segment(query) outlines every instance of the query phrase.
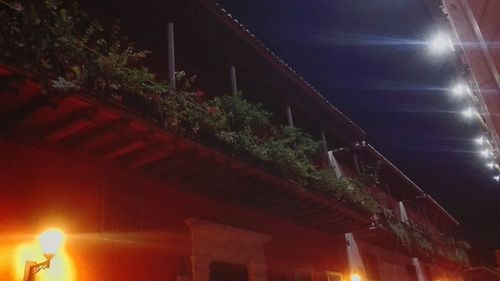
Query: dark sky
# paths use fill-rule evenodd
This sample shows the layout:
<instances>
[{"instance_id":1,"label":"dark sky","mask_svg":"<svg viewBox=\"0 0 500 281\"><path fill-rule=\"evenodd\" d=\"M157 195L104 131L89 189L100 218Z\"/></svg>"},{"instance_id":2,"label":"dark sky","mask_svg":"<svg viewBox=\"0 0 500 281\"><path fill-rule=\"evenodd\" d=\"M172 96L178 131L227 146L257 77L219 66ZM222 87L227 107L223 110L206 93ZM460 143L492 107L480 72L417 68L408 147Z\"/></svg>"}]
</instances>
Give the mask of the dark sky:
<instances>
[{"instance_id":1,"label":"dark sky","mask_svg":"<svg viewBox=\"0 0 500 281\"><path fill-rule=\"evenodd\" d=\"M462 236L473 242L476 250L485 254L487 259L492 257L491 251L496 247L500 248L500 184L492 180L493 174L486 168L484 160L479 157L473 140L479 133L477 124L465 121L459 113L464 104L451 98L443 89L452 83L456 76L449 58L431 57L421 42L436 28L424 0L256 0L252 1L230 0L219 0L224 7L332 102L366 131L370 142L428 193L452 213L462 224Z\"/></svg>"}]
</instances>

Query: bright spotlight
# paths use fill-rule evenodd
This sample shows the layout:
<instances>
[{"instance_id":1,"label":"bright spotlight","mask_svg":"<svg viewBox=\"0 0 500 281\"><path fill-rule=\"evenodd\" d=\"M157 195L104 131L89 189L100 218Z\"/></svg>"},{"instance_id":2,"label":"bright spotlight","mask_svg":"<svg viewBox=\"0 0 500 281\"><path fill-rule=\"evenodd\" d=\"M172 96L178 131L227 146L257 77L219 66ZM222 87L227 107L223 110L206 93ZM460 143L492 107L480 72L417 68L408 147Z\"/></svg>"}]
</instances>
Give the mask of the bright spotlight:
<instances>
[{"instance_id":1,"label":"bright spotlight","mask_svg":"<svg viewBox=\"0 0 500 281\"><path fill-rule=\"evenodd\" d=\"M470 107L466 109L461 112L464 117L469 118L469 119L473 117L473 116L478 114L476 110L474 108Z\"/></svg>"},{"instance_id":2,"label":"bright spotlight","mask_svg":"<svg viewBox=\"0 0 500 281\"><path fill-rule=\"evenodd\" d=\"M462 83L460 83L456 85L451 89L451 93L455 96L463 96L470 93L470 88L466 85Z\"/></svg>"},{"instance_id":3,"label":"bright spotlight","mask_svg":"<svg viewBox=\"0 0 500 281\"><path fill-rule=\"evenodd\" d=\"M500 175L497 175L493 177L494 180L498 182L500 181Z\"/></svg>"},{"instance_id":4,"label":"bright spotlight","mask_svg":"<svg viewBox=\"0 0 500 281\"><path fill-rule=\"evenodd\" d=\"M476 143L480 145L481 145L485 142L485 138L481 136L482 137L477 137L475 140Z\"/></svg>"},{"instance_id":5,"label":"bright spotlight","mask_svg":"<svg viewBox=\"0 0 500 281\"><path fill-rule=\"evenodd\" d=\"M493 162L489 162L488 164L487 162L487 167L491 169L493 169L495 167L495 163Z\"/></svg>"},{"instance_id":6,"label":"bright spotlight","mask_svg":"<svg viewBox=\"0 0 500 281\"><path fill-rule=\"evenodd\" d=\"M490 149L484 149L479 152L482 157L486 158L492 155L492 153Z\"/></svg>"},{"instance_id":7,"label":"bright spotlight","mask_svg":"<svg viewBox=\"0 0 500 281\"><path fill-rule=\"evenodd\" d=\"M442 54L453 51L454 50L454 46L452 41L449 36L443 33L437 33L430 39L428 45L429 45L429 49L434 53L438 54Z\"/></svg>"}]
</instances>

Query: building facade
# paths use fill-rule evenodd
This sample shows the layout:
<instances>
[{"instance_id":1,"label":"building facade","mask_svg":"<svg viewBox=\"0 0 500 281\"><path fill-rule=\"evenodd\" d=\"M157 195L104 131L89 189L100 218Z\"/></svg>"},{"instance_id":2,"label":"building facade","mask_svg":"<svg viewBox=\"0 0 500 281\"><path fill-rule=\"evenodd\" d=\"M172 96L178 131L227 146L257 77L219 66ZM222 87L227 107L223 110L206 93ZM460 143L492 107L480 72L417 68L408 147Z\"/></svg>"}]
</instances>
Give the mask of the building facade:
<instances>
[{"instance_id":1,"label":"building facade","mask_svg":"<svg viewBox=\"0 0 500 281\"><path fill-rule=\"evenodd\" d=\"M216 145L188 137L179 131L164 129L139 99L125 96L113 101L99 99L83 89L62 95L47 93L37 79L37 73L29 73L5 62L1 66L0 120L0 215L0 269L2 280L21 280L24 273L24 261L41 259L32 242L34 235L47 226L61 227L68 235L61 253L54 258L51 268L40 273L42 280L62 280L307 281L368 280L399 281L463 280L463 270L469 266L463 245L451 237L458 221L365 141L365 133L324 98L310 85L215 2L207 0L188 1L145 1L140 4L121 5L105 4L96 14L114 11L127 22L124 28L155 53L148 65L173 84L179 69L198 74L197 82L207 96L230 95L242 90L245 99L261 103L264 109L273 113L273 122L291 128L300 128L322 144L322 156L316 163L317 168L332 171L340 185L345 178L358 179L364 186L346 185L346 189L359 188L374 198L379 206L374 213L361 208L367 201L333 197L316 186L277 172ZM178 86L169 88L172 94Z\"/></svg>"}]
</instances>

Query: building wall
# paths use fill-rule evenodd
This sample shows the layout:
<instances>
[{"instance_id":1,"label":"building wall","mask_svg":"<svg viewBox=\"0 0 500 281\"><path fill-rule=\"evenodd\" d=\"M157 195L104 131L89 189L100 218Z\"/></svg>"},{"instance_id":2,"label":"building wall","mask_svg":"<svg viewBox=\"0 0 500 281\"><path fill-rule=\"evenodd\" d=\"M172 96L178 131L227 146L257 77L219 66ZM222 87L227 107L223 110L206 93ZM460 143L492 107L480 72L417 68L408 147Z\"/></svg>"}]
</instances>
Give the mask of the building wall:
<instances>
[{"instance_id":1,"label":"building wall","mask_svg":"<svg viewBox=\"0 0 500 281\"><path fill-rule=\"evenodd\" d=\"M30 243L34 235L49 226L58 226L70 234L66 244L68 253L77 271L78 280L142 280L145 275L150 280L175 280L180 273L190 273L191 242L190 231L184 220L192 217L266 234L273 238L264 246L265 256L272 276L280 276L297 268L321 271L343 271L347 268L343 237L334 237L250 211L240 209L187 194L143 176L135 175L99 162L75 160L73 155L60 157L33 149L1 142L0 173L0 212L1 216L0 265L0 276L9 276L9 280L19 280L12 270L15 263L12 259L21 244Z\"/></svg>"},{"instance_id":2,"label":"building wall","mask_svg":"<svg viewBox=\"0 0 500 281\"><path fill-rule=\"evenodd\" d=\"M261 213L257 210L246 210L191 195L181 191L173 184L162 183L143 175L78 155L56 154L28 147L0 141L0 255L0 274L3 280L21 280L24 260L35 258L41 262L41 257L29 251L34 236L46 227L57 226L69 234L64 249L66 259L69 269L59 277L40 280L63 281L70 271L74 280L145 280L186 280L178 277L191 278L191 257L193 252L190 229L186 223L186 219L195 218L270 236L270 241L263 244L263 254L267 268L268 281L293 281L299 273L311 276L311 281L325 281L325 272L341 272L347 279L348 269L344 237L340 235L335 237L287 222ZM375 255L381 281L413 281L408 277L407 266L412 263L409 257L360 242L361 253ZM255 249L242 249L242 253L232 253L242 257ZM59 267L58 262L54 262L54 271ZM229 242L226 251L233 251Z\"/></svg>"}]
</instances>

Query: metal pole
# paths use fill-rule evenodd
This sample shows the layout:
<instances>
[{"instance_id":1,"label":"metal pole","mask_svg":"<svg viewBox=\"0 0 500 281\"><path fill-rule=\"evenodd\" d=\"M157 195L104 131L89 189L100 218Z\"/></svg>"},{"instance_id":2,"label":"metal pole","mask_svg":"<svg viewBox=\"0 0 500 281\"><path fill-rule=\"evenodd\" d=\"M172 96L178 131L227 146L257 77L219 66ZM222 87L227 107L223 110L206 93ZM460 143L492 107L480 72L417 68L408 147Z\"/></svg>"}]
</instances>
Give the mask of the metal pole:
<instances>
[{"instance_id":1,"label":"metal pole","mask_svg":"<svg viewBox=\"0 0 500 281\"><path fill-rule=\"evenodd\" d=\"M353 155L353 157L356 170L356 171L359 175L361 172L359 162L357 155L357 154L354 150Z\"/></svg>"},{"instance_id":2,"label":"metal pole","mask_svg":"<svg viewBox=\"0 0 500 281\"><path fill-rule=\"evenodd\" d=\"M236 73L236 69L234 65L231 65L230 68L230 79L231 93L233 96L237 95L237 86Z\"/></svg>"},{"instance_id":3,"label":"metal pole","mask_svg":"<svg viewBox=\"0 0 500 281\"><path fill-rule=\"evenodd\" d=\"M175 89L176 85L175 84L175 60L174 39L174 28L173 23L168 23L168 35L167 33L168 39L168 82L172 89Z\"/></svg>"},{"instance_id":4,"label":"metal pole","mask_svg":"<svg viewBox=\"0 0 500 281\"><path fill-rule=\"evenodd\" d=\"M286 97L286 112L288 124L290 127L294 127L292 114L291 107L289 101L288 97L287 99Z\"/></svg>"}]
</instances>

